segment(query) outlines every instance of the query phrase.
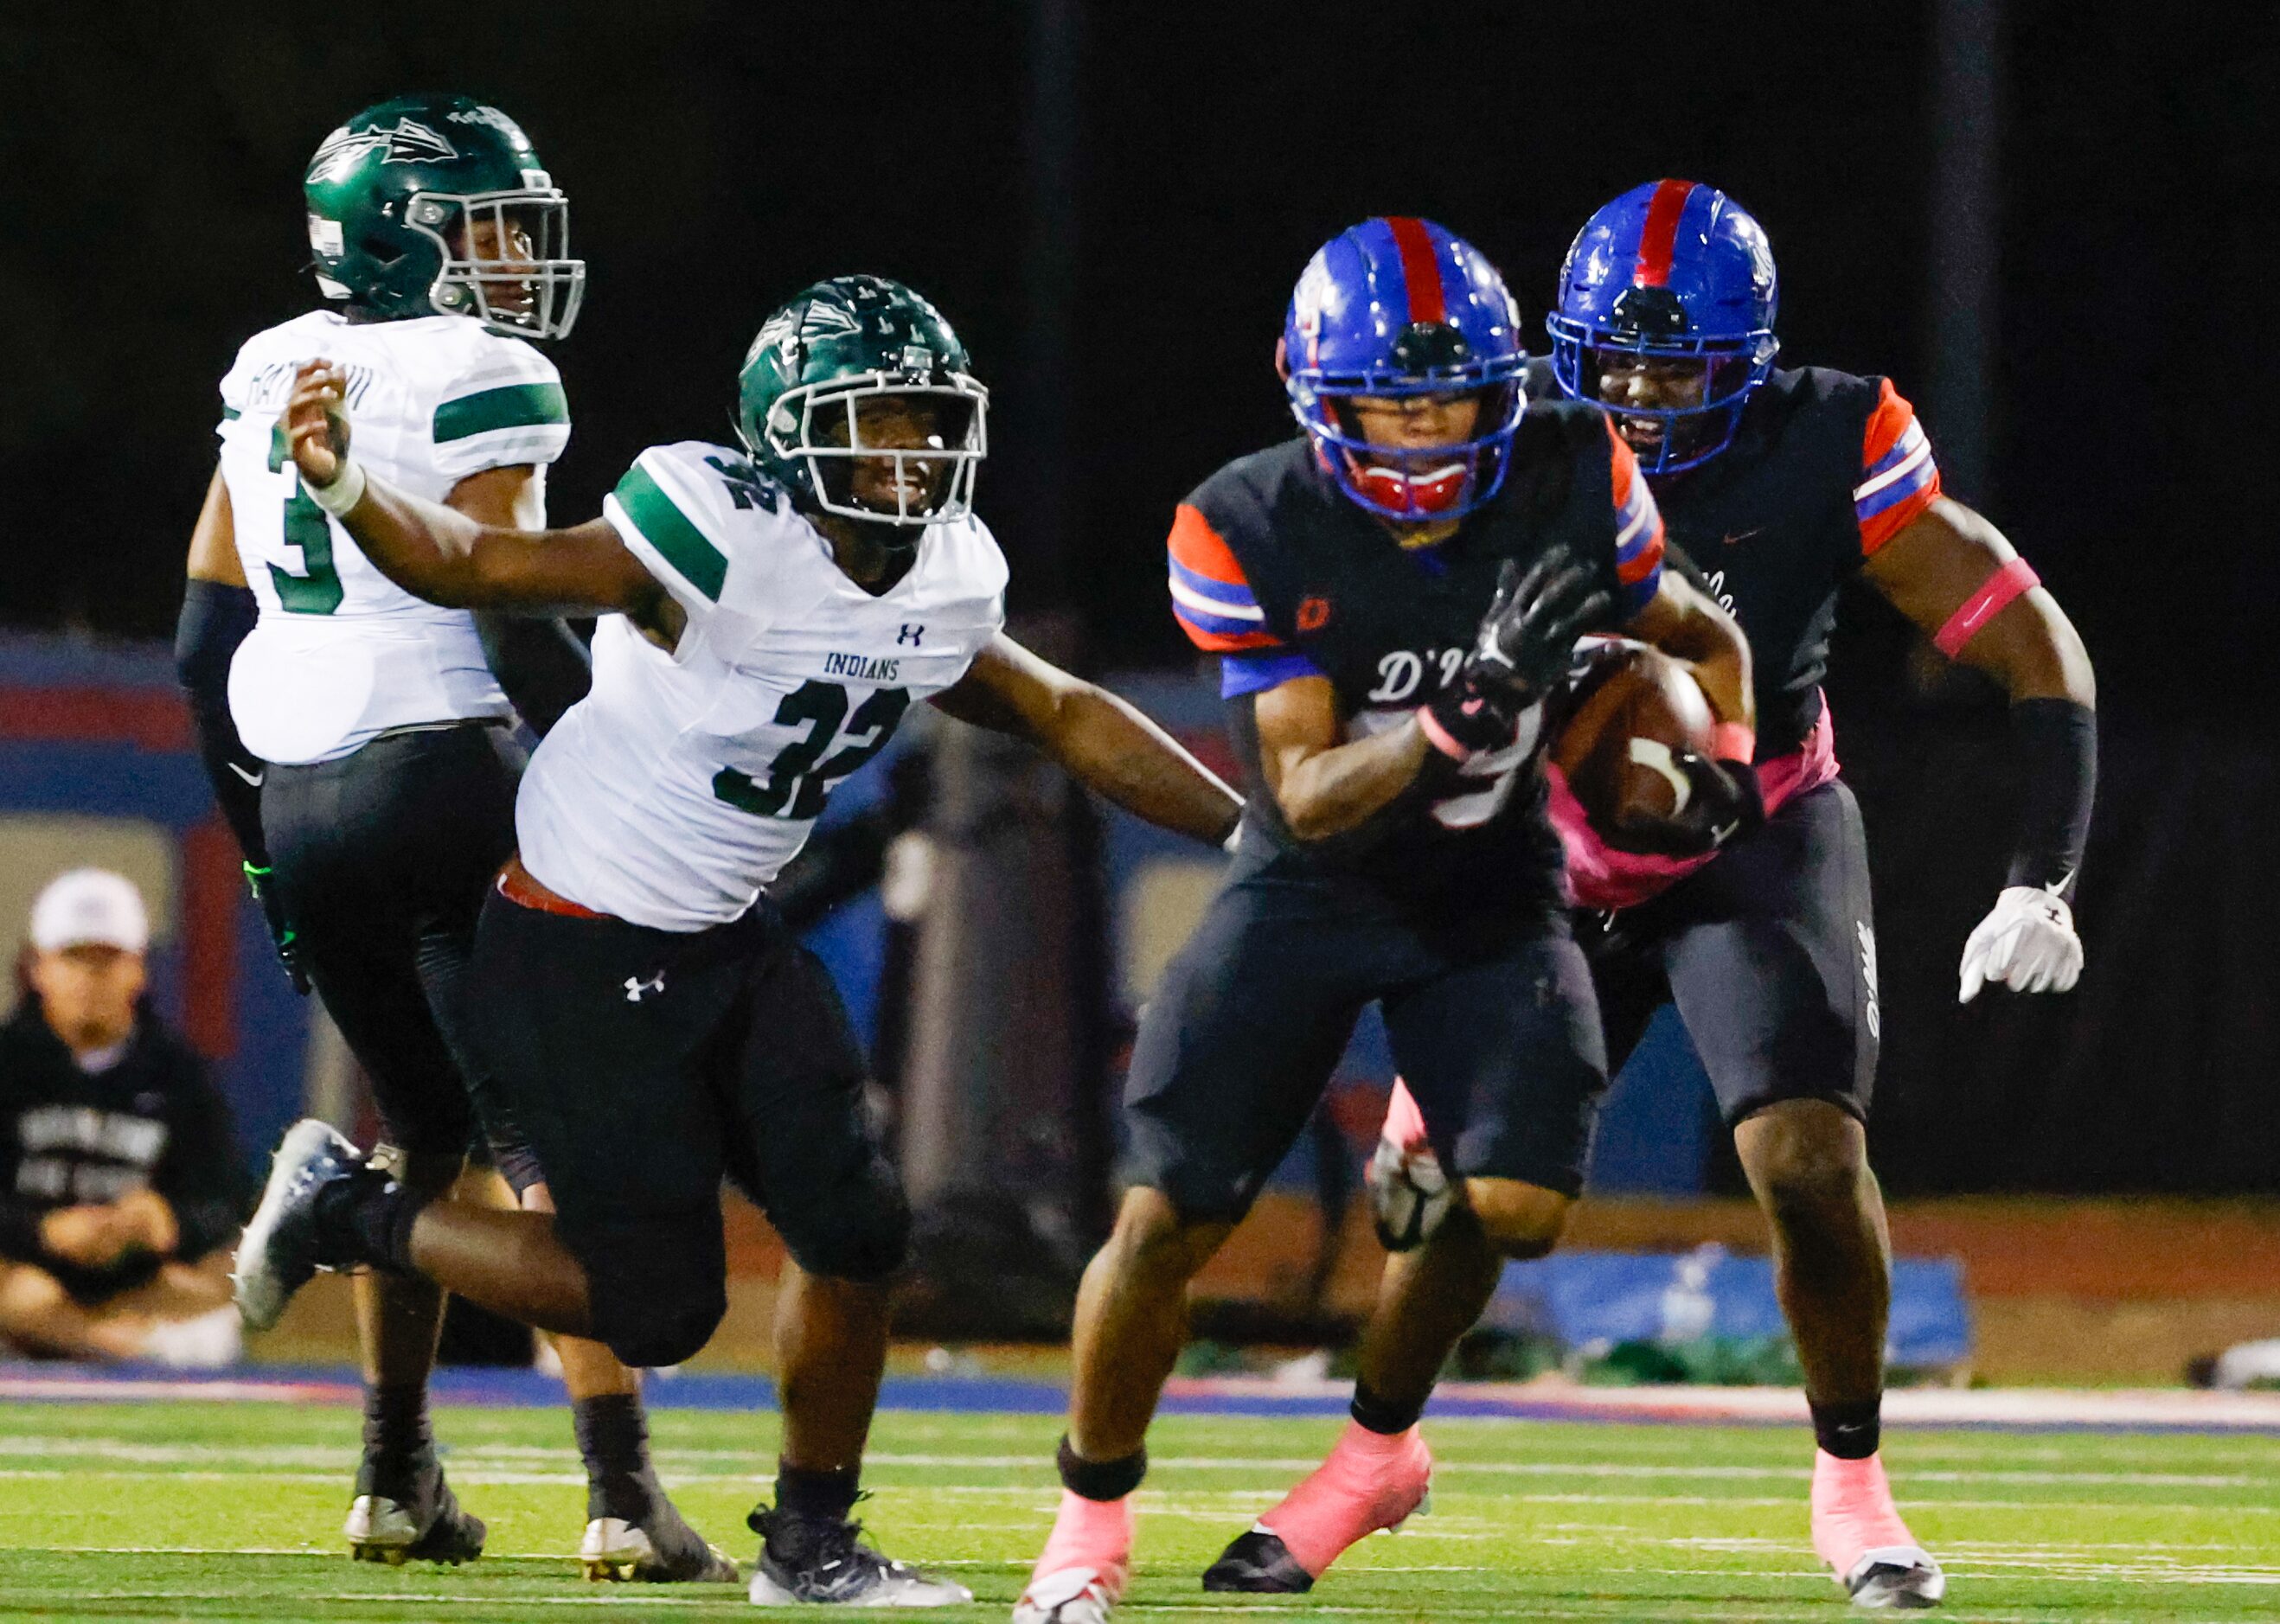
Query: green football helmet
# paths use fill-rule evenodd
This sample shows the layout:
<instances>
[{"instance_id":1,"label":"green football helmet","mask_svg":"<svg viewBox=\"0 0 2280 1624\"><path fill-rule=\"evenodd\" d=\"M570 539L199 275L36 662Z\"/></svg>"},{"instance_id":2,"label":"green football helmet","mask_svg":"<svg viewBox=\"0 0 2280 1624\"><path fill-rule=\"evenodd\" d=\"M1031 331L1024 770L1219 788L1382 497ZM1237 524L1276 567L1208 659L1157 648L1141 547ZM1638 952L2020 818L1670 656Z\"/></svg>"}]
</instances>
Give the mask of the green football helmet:
<instances>
[{"instance_id":1,"label":"green football helmet","mask_svg":"<svg viewBox=\"0 0 2280 1624\"><path fill-rule=\"evenodd\" d=\"M766 318L747 354L739 376L738 433L757 464L791 492L797 505L872 522L915 527L957 521L970 514L978 468L986 455L987 389L970 374L967 353L943 315L920 294L890 279L857 274L822 281L802 292ZM866 447L857 418L859 402L884 395L936 400L938 431L926 448ZM857 503L851 492L855 458L894 459L897 495L893 511ZM843 440L819 435L820 426L843 424ZM920 481L929 494L915 505L909 492ZM924 481L907 480L907 472L924 473Z\"/></svg>"},{"instance_id":2,"label":"green football helmet","mask_svg":"<svg viewBox=\"0 0 2280 1624\"><path fill-rule=\"evenodd\" d=\"M348 301L382 319L443 314L472 316L493 331L526 338L559 339L572 329L585 286L585 263L568 256L568 204L517 125L497 108L461 96L420 95L396 98L361 111L327 137L312 159L304 181L309 233L320 288L328 298Z\"/></svg>"}]
</instances>

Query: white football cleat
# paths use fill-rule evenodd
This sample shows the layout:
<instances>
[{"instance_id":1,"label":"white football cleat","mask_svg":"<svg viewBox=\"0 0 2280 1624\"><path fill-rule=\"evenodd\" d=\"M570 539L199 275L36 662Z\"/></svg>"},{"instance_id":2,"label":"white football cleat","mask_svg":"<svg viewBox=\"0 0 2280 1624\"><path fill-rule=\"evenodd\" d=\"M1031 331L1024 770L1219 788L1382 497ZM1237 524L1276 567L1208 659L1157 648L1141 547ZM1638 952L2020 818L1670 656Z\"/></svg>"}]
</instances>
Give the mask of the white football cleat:
<instances>
[{"instance_id":1,"label":"white football cleat","mask_svg":"<svg viewBox=\"0 0 2280 1624\"><path fill-rule=\"evenodd\" d=\"M1875 1549L1863 1553L1842 1581L1855 1606L1873 1610L1921 1610L1937 1607L1945 1597L1945 1574L1930 1554L1914 1545Z\"/></svg>"},{"instance_id":2,"label":"white football cleat","mask_svg":"<svg viewBox=\"0 0 2280 1624\"><path fill-rule=\"evenodd\" d=\"M1073 1566L1033 1579L1017 1603L1013 1613L1013 1624L1108 1624L1115 1597L1097 1569Z\"/></svg>"}]
</instances>

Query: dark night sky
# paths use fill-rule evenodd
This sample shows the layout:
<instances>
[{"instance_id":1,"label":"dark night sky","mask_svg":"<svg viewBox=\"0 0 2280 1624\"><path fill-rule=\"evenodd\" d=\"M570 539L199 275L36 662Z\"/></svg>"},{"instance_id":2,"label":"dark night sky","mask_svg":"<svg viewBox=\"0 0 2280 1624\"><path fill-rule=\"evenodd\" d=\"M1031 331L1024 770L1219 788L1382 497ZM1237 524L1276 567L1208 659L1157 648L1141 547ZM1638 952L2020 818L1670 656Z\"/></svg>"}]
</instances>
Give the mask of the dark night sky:
<instances>
[{"instance_id":1,"label":"dark night sky","mask_svg":"<svg viewBox=\"0 0 2280 1624\"><path fill-rule=\"evenodd\" d=\"M181 547L211 465L214 383L244 335L307 306L297 181L309 150L352 107L406 88L453 88L496 100L523 123L566 189L592 285L577 335L558 350L578 427L551 489L558 520L582 520L643 444L723 429L736 360L764 312L814 276L859 268L903 277L933 296L964 333L999 407L982 505L1035 584L1054 585L1022 460L1052 403L1023 371L1027 8L1010 0L813 7L651 0L630 26L626 6L321 8L184 7L73 8L0 28L0 341L12 388L0 415L0 620L157 635L172 625ZM1065 201L1078 245L1075 390L1064 414L1074 509L1059 565L1100 664L1180 658L1161 590L1160 542L1172 504L1218 463L1287 430L1270 356L1291 280L1318 242L1367 212L1422 212L1469 235L1506 270L1533 324L1574 227L1616 190L1668 172L1716 181L1760 215L1780 257L1786 357L1923 381L1929 134L1923 4L1112 6L1095 0L1084 39L1080 179ZM1994 512L2084 622L2112 697L2173 697L2178 635L2237 681L2260 673L2272 574L2233 563L2260 538L2259 479L2222 472L2228 443L2261 460L2274 389L2267 154L2278 149L2268 9L2019 3L2012 10Z\"/></svg>"}]
</instances>

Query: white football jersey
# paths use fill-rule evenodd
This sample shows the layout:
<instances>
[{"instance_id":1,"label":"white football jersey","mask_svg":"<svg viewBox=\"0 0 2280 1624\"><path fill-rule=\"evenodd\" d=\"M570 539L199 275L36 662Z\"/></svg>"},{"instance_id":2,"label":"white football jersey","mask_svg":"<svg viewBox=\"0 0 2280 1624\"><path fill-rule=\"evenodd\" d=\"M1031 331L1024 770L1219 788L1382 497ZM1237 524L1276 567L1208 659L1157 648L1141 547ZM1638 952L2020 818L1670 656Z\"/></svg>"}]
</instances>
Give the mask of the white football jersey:
<instances>
[{"instance_id":1,"label":"white football jersey","mask_svg":"<svg viewBox=\"0 0 2280 1624\"><path fill-rule=\"evenodd\" d=\"M593 641L593 688L547 735L524 778L516 807L520 857L535 877L569 901L648 927L686 933L741 916L805 842L832 788L883 749L908 707L956 683L1003 626L1006 563L978 519L927 527L910 572L875 597L837 567L828 541L740 452L694 441L645 450L605 503L605 519L689 616L674 650L660 650L620 616L603 619Z\"/></svg>"},{"instance_id":2,"label":"white football jersey","mask_svg":"<svg viewBox=\"0 0 2280 1624\"><path fill-rule=\"evenodd\" d=\"M428 604L389 582L304 489L276 426L300 364L322 356L346 368L355 456L371 472L407 492L440 502L466 476L497 466L554 462L570 434L566 407L557 369L528 343L487 332L474 319L446 316L358 324L334 312L319 310L249 339L221 384L220 461L243 572L259 604L259 623L236 652L228 685L232 714L249 750L268 761L300 764L344 756L389 727L511 714L510 704L488 667L471 612Z\"/></svg>"}]
</instances>

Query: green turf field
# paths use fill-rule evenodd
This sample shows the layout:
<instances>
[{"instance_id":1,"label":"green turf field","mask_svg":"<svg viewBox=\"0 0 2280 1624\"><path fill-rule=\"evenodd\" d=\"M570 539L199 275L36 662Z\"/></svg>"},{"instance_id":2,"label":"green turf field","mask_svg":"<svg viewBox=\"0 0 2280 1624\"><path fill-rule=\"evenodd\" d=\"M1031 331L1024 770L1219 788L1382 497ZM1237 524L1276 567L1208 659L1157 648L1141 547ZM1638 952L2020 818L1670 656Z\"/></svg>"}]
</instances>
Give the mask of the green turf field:
<instances>
[{"instance_id":1,"label":"green turf field","mask_svg":"<svg viewBox=\"0 0 2280 1624\"><path fill-rule=\"evenodd\" d=\"M439 1418L455 1487L491 1528L489 1555L464 1570L350 1565L337 1541L357 1430L356 1413L338 1408L186 1404L7 1405L0 1428L0 1618L532 1620L595 1615L690 1620L751 1616L740 1590L587 1587L569 1559L582 1526L583 1487L565 1413L530 1410L451 1410ZM1849 1612L1806 1547L1805 1437L1787 1428L1630 1428L1498 1421L1439 1421L1434 1514L1362 1546L1306 1599L1206 1597L1196 1574L1336 1435L1331 1420L1173 1419L1155 1429L1136 1583L1120 1620L1250 1614L1360 1620L1842 1620ZM2269 1619L2280 1614L2280 1439L1940 1432L1891 1436L1887 1451L1915 1529L1949 1565L1952 1620L2161 1621ZM983 1601L943 1618L1003 1620L1047 1527L1057 1496L1048 1461L1059 1426L1049 1417L888 1413L877 1425L867 1520L891 1552L956 1572ZM741 1525L773 1458L774 1417L669 1410L654 1417L660 1466L685 1511L714 1540L749 1561L753 1543Z\"/></svg>"}]
</instances>

